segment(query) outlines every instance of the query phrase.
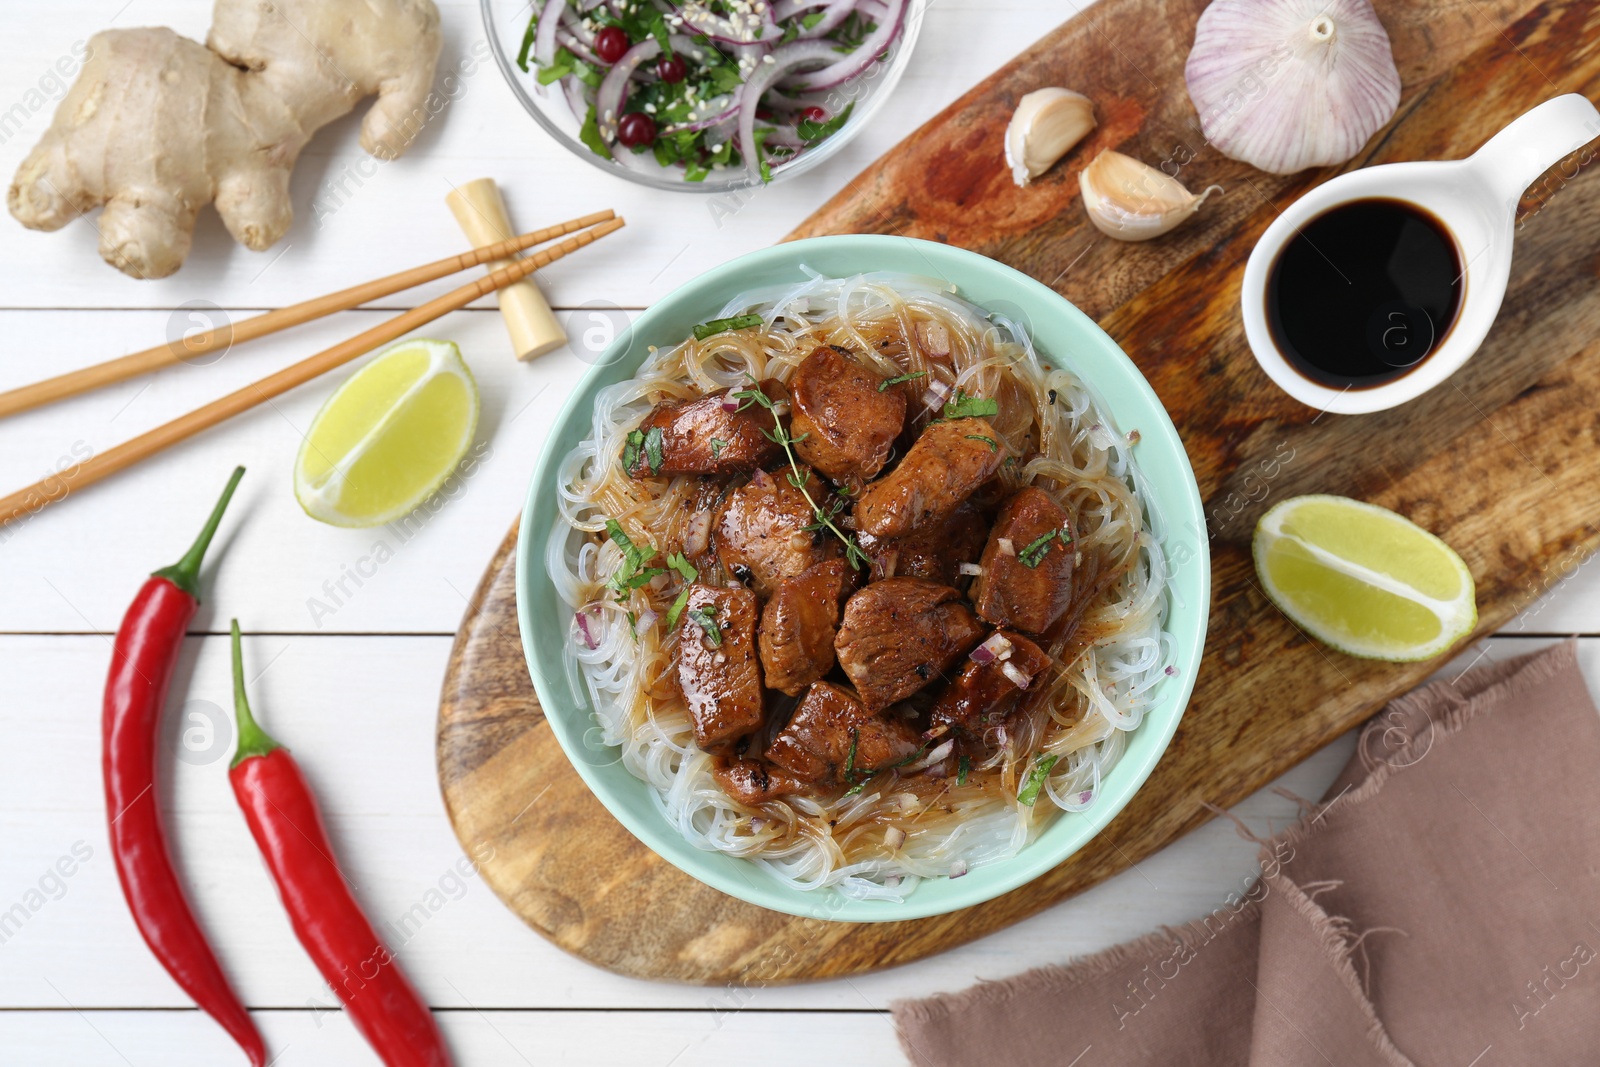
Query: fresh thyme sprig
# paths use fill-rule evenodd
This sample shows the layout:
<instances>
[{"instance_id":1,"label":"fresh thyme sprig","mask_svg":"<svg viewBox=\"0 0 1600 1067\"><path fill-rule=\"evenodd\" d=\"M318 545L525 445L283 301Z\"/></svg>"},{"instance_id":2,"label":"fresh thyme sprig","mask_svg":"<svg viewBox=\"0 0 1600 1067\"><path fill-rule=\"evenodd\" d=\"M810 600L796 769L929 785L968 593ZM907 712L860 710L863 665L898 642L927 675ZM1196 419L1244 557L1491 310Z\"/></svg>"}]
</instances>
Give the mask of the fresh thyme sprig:
<instances>
[{"instance_id":1,"label":"fresh thyme sprig","mask_svg":"<svg viewBox=\"0 0 1600 1067\"><path fill-rule=\"evenodd\" d=\"M771 413L774 421L774 430L763 432L766 437L782 447L790 464L789 483L800 491L812 509L815 520L806 530L826 529L835 535L845 547L846 558L853 569L859 570L870 563L870 559L855 541L844 533L833 520L842 508L842 504L835 506L831 511L819 506L806 487L807 478L803 475L792 446L810 435L803 434L794 439L783 425L773 402L761 389L758 383L754 383L750 388L733 393L733 397L741 401L738 410L743 410L752 403L758 404Z\"/></svg>"}]
</instances>

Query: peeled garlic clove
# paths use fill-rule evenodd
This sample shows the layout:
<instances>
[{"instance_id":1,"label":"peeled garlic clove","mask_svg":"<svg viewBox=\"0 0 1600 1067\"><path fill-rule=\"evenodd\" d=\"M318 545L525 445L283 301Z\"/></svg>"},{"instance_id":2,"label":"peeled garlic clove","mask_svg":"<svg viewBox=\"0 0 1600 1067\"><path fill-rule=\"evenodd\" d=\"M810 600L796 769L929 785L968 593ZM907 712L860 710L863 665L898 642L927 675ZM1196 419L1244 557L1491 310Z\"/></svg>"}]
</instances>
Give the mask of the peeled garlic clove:
<instances>
[{"instance_id":1,"label":"peeled garlic clove","mask_svg":"<svg viewBox=\"0 0 1600 1067\"><path fill-rule=\"evenodd\" d=\"M1043 174L1095 127L1092 102L1082 94L1057 87L1047 87L1028 93L1020 99L1008 127L1005 140L1005 157L1017 186L1026 186L1030 180Z\"/></svg>"},{"instance_id":2,"label":"peeled garlic clove","mask_svg":"<svg viewBox=\"0 0 1600 1067\"><path fill-rule=\"evenodd\" d=\"M1289 174L1310 167L1342 163L1354 157L1371 135L1394 115L1401 87L1387 34L1368 0L1214 0L1201 15L1186 66L1186 83L1207 141L1226 155L1272 173Z\"/></svg>"},{"instance_id":3,"label":"peeled garlic clove","mask_svg":"<svg viewBox=\"0 0 1600 1067\"><path fill-rule=\"evenodd\" d=\"M1107 150L1102 152L1079 174L1080 190L1089 217L1096 227L1109 236L1123 241L1142 241L1164 234L1194 214L1213 191L1222 191L1220 186L1210 186L1200 195L1193 194L1181 183L1164 172L1118 152Z\"/></svg>"}]
</instances>

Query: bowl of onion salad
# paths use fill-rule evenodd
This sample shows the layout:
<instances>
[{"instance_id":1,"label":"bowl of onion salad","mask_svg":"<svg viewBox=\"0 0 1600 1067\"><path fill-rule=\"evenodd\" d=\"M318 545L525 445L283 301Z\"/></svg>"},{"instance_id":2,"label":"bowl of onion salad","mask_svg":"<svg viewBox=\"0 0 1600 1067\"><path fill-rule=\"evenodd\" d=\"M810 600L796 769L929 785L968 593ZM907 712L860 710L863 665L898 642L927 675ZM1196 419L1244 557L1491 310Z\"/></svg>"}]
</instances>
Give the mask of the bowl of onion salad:
<instances>
[{"instance_id":1,"label":"bowl of onion salad","mask_svg":"<svg viewBox=\"0 0 1600 1067\"><path fill-rule=\"evenodd\" d=\"M914 44L928 0L532 0L480 0L494 58L520 101L541 126L588 162L642 184L683 191L723 191L781 180L820 164L858 132L898 82Z\"/></svg>"}]
</instances>

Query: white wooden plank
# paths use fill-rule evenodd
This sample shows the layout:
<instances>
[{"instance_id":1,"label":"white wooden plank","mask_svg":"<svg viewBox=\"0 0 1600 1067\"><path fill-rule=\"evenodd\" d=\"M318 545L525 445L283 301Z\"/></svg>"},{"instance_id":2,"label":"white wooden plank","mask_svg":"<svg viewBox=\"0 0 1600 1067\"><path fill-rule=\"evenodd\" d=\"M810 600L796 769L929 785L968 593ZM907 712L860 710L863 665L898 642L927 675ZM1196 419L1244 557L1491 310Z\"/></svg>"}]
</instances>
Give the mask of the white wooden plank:
<instances>
[{"instance_id":1,"label":"white wooden plank","mask_svg":"<svg viewBox=\"0 0 1600 1067\"><path fill-rule=\"evenodd\" d=\"M441 70L471 62L451 103L402 160L374 168L357 146L358 113L335 123L312 140L296 169L291 191L297 220L283 243L260 255L233 245L214 214L205 211L186 269L159 282L130 280L99 261L94 227L80 221L53 235L25 231L10 218L0 220L7 255L0 258L0 307L172 307L198 297L229 307L277 306L460 249L463 239L441 200L452 185L487 174L502 182L514 220L529 228L613 205L632 225L600 249L546 272L551 300L566 307L601 298L629 307L645 306L686 279L735 255L773 243L887 149L1070 12L1043 0L941 0L933 5L906 77L871 126L833 160L800 178L736 198L655 193L596 170L549 139L522 110L492 62L472 58L485 53L477 3L440 3L447 38ZM135 0L118 16L122 0L73 0L61 4L20 6L8 13L7 61L0 73L0 115L18 101L28 114L0 144L0 174L9 177L48 124L58 94L49 74L73 46L117 15L116 25L167 25L201 39L209 21L209 6L178 0Z\"/></svg>"},{"instance_id":2,"label":"white wooden plank","mask_svg":"<svg viewBox=\"0 0 1600 1067\"><path fill-rule=\"evenodd\" d=\"M103 483L83 490L0 533L0 630L43 632L113 630L144 574L175 559L193 538L234 463L250 468L208 566L207 605L199 625L217 627L210 610L240 613L254 630L318 632L453 632L493 550L520 511L539 446L556 411L587 364L567 350L524 364L513 360L498 313L458 312L427 327L426 335L456 339L478 380L484 410L470 470L405 523L375 530L336 529L308 518L294 500L291 471L303 435L321 404L352 370L341 370L253 410ZM0 428L0 483L9 491L72 464L380 321L382 312L352 312L234 349L212 365L179 367L16 417ZM70 369L164 338L168 316L159 312L12 312L0 312L0 330L30 351L49 353ZM0 364L0 388L36 378L44 360Z\"/></svg>"},{"instance_id":3,"label":"white wooden plank","mask_svg":"<svg viewBox=\"0 0 1600 1067\"><path fill-rule=\"evenodd\" d=\"M819 1062L896 1064L903 1060L888 1016L879 1013L769 1012L478 1012L470 1010L439 1012L437 1019L457 1064L560 1064L564 1067L668 1067L673 1064L701 1067L742 1067L757 1058L766 1067L812 1067ZM243 1057L218 1026L197 1012L63 1011L0 1013L0 1043L8 1062L31 1064L73 1063L76 1067L204 1067L243 1062ZM276 1067L341 1067L379 1062L342 1012L254 1012Z\"/></svg>"},{"instance_id":4,"label":"white wooden plank","mask_svg":"<svg viewBox=\"0 0 1600 1067\"><path fill-rule=\"evenodd\" d=\"M894 998L955 988L1092 951L1213 910L1247 885L1257 850L1218 820L1084 895L991 937L912 966L844 981L778 988L692 988L623 980L564 954L521 925L472 874L439 806L433 763L434 701L449 642L442 638L264 637L245 642L256 708L264 723L294 750L318 789L345 866L375 920L400 931L401 957L429 1002L447 1007L878 1009ZM98 699L107 648L96 636L0 636L0 667L12 696L0 708L0 822L7 847L0 855L0 916L20 902L29 914L1 932L0 1008L53 1008L63 993L82 1008L182 1007L185 998L150 958L124 910L106 849L99 781ZM320 980L290 935L226 785L228 681L225 640L191 639L183 670L188 702L174 715L170 749L179 749L178 726L190 729L188 760L173 759L168 770L175 839L198 909L249 1004L292 1009L327 999ZM1299 796L1316 798L1346 760L1353 742L1348 736L1294 769L1278 783ZM1260 835L1284 826L1297 812L1293 802L1265 790L1234 809ZM1503 639L1489 642L1489 656L1514 655L1542 642ZM1584 641L1582 654L1591 678L1600 678L1600 641ZM70 877L49 879L48 871L78 845ZM205 719L223 724L206 747ZM1453 678L1477 652L1440 673Z\"/></svg>"}]
</instances>

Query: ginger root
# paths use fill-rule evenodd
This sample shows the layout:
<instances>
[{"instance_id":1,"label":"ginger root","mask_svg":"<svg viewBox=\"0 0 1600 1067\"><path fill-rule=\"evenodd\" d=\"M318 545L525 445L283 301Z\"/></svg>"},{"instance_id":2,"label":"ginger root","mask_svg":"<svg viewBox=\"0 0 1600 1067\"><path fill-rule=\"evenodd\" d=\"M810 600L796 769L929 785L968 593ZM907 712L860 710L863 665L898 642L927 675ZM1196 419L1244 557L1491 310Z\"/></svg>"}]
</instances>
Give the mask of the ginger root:
<instances>
[{"instance_id":1,"label":"ginger root","mask_svg":"<svg viewBox=\"0 0 1600 1067\"><path fill-rule=\"evenodd\" d=\"M19 168L8 192L8 210L27 228L52 231L99 206L100 253L107 262L135 278L161 278L178 270L188 253L198 211L212 202L233 238L255 251L267 249L287 231L293 217L288 184L296 158L317 129L350 112L365 96L378 95L362 122L361 147L378 158L391 159L403 152L429 117L425 106L443 41L433 0L217 0L205 46L163 28L115 29L92 36L82 72L57 109L50 127Z\"/></svg>"}]
</instances>

